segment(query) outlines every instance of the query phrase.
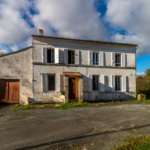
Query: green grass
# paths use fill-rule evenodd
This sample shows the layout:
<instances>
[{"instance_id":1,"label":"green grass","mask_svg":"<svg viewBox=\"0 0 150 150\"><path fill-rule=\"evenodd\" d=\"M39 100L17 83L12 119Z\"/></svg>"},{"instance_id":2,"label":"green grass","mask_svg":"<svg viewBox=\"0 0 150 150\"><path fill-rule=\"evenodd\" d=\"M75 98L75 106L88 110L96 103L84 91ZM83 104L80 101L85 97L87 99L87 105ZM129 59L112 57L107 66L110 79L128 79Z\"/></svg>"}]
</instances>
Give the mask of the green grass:
<instances>
[{"instance_id":1,"label":"green grass","mask_svg":"<svg viewBox=\"0 0 150 150\"><path fill-rule=\"evenodd\" d=\"M149 150L150 148L150 136L142 136L138 137L126 137L124 140L124 142L128 142L124 144L119 146L114 146L112 150Z\"/></svg>"},{"instance_id":2,"label":"green grass","mask_svg":"<svg viewBox=\"0 0 150 150\"><path fill-rule=\"evenodd\" d=\"M25 110L31 109L33 107L30 105L26 105L14 104L13 106L18 109ZM18 110L13 110L16 111Z\"/></svg>"},{"instance_id":3,"label":"green grass","mask_svg":"<svg viewBox=\"0 0 150 150\"><path fill-rule=\"evenodd\" d=\"M149 97L148 95L146 100L141 100L143 99L139 100L134 99L136 100L127 100L123 101L115 100L116 101L103 102L102 105L112 104L117 103L142 103L140 102L146 103L150 103L150 95Z\"/></svg>"},{"instance_id":4,"label":"green grass","mask_svg":"<svg viewBox=\"0 0 150 150\"><path fill-rule=\"evenodd\" d=\"M22 110L27 110L33 108L29 105L21 105L20 108Z\"/></svg>"},{"instance_id":5,"label":"green grass","mask_svg":"<svg viewBox=\"0 0 150 150\"><path fill-rule=\"evenodd\" d=\"M0 118L1 117L4 115L0 114Z\"/></svg>"},{"instance_id":6,"label":"green grass","mask_svg":"<svg viewBox=\"0 0 150 150\"><path fill-rule=\"evenodd\" d=\"M21 105L19 104L14 104L14 107L19 107Z\"/></svg>"},{"instance_id":7,"label":"green grass","mask_svg":"<svg viewBox=\"0 0 150 150\"><path fill-rule=\"evenodd\" d=\"M71 103L67 103L61 104L58 106L53 105L55 104L51 105L46 105L45 108L50 108L63 109L67 109L71 107L78 107L85 106L89 106L92 104L85 102L73 102Z\"/></svg>"}]
</instances>

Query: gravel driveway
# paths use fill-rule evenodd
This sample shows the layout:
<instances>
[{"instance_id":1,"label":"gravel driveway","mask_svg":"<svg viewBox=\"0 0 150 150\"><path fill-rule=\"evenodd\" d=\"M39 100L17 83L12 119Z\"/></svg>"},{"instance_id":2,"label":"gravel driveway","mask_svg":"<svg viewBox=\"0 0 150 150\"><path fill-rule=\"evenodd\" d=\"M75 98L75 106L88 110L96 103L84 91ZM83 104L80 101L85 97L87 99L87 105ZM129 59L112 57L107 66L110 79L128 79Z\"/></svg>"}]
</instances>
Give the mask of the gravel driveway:
<instances>
[{"instance_id":1,"label":"gravel driveway","mask_svg":"<svg viewBox=\"0 0 150 150\"><path fill-rule=\"evenodd\" d=\"M21 110L15 111L14 106L9 106L1 105L0 112L3 116L0 117L0 150L14 150L18 149L41 150L48 150L55 149L59 150L68 149L98 150L110 149L116 144L121 144L124 137L131 135L146 135L150 133L150 104L145 104L139 103L137 104L114 104L105 106L101 106L93 107L95 106L81 107L72 109L62 110L57 110L49 108L40 108L28 110Z\"/></svg>"}]
</instances>

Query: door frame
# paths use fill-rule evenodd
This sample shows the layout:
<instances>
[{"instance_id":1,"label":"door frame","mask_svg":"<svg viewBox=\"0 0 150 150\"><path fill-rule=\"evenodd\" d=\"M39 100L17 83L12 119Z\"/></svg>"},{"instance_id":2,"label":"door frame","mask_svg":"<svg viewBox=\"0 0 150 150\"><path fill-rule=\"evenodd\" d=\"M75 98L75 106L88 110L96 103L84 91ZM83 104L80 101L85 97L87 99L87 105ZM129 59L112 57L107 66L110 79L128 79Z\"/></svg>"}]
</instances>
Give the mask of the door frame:
<instances>
[{"instance_id":1,"label":"door frame","mask_svg":"<svg viewBox=\"0 0 150 150\"><path fill-rule=\"evenodd\" d=\"M68 86L69 84L69 80L72 78L76 79L75 80L75 90L74 88L75 92L75 99L73 100L78 101L79 99L79 77L75 76L71 76L73 77L68 77ZM69 97L69 102L73 99L70 99L70 96ZM69 90L68 91L68 96L69 94L70 95ZM70 87L69 86L69 88L70 88Z\"/></svg>"}]
</instances>

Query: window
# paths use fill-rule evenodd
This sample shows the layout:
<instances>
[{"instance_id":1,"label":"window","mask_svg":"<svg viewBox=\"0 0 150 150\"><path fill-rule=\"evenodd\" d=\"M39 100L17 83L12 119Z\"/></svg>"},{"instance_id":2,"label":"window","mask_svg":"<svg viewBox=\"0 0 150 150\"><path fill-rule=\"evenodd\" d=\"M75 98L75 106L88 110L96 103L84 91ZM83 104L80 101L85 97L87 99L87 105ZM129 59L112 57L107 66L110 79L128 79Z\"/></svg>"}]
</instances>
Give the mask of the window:
<instances>
[{"instance_id":1,"label":"window","mask_svg":"<svg viewBox=\"0 0 150 150\"><path fill-rule=\"evenodd\" d=\"M115 54L115 66L121 66L121 54Z\"/></svg>"},{"instance_id":2,"label":"window","mask_svg":"<svg viewBox=\"0 0 150 150\"><path fill-rule=\"evenodd\" d=\"M115 76L115 90L117 91L121 91L121 77L119 76Z\"/></svg>"},{"instance_id":3,"label":"window","mask_svg":"<svg viewBox=\"0 0 150 150\"><path fill-rule=\"evenodd\" d=\"M48 90L55 90L55 75L48 75Z\"/></svg>"},{"instance_id":4,"label":"window","mask_svg":"<svg viewBox=\"0 0 150 150\"><path fill-rule=\"evenodd\" d=\"M54 63L54 50L52 49L47 49L47 63Z\"/></svg>"},{"instance_id":5,"label":"window","mask_svg":"<svg viewBox=\"0 0 150 150\"><path fill-rule=\"evenodd\" d=\"M99 64L98 61L98 53L94 52L93 53L93 65L98 65Z\"/></svg>"},{"instance_id":6,"label":"window","mask_svg":"<svg viewBox=\"0 0 150 150\"><path fill-rule=\"evenodd\" d=\"M98 77L100 76L93 76L93 90L98 90L98 80L99 82Z\"/></svg>"},{"instance_id":7,"label":"window","mask_svg":"<svg viewBox=\"0 0 150 150\"><path fill-rule=\"evenodd\" d=\"M74 64L75 63L74 59L75 55L75 52L73 51L68 51L68 64Z\"/></svg>"}]
</instances>

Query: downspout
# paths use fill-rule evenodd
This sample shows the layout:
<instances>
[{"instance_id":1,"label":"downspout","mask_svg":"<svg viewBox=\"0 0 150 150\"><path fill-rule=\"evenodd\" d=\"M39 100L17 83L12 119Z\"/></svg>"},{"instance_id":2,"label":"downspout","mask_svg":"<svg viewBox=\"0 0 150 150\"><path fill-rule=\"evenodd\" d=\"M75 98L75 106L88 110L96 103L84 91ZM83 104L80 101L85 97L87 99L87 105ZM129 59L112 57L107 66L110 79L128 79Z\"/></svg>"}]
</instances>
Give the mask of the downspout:
<instances>
[{"instance_id":1,"label":"downspout","mask_svg":"<svg viewBox=\"0 0 150 150\"><path fill-rule=\"evenodd\" d=\"M138 44L135 48L135 57L136 55L136 51L138 47ZM136 83L136 72L135 74L135 85ZM135 58L135 68L136 66L136 56ZM136 99L137 97L137 92L136 94Z\"/></svg>"}]
</instances>

